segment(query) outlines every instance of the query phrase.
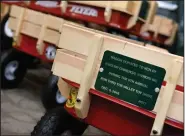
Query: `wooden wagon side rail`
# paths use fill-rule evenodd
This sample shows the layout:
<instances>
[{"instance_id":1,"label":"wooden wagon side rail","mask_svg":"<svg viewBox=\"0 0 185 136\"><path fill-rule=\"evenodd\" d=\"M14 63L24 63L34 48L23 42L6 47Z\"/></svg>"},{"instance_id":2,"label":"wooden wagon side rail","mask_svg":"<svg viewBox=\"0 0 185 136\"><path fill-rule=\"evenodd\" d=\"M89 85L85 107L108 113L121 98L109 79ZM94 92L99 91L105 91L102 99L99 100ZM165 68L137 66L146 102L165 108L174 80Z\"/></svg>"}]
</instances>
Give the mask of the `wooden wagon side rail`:
<instances>
[{"instance_id":1,"label":"wooden wagon side rail","mask_svg":"<svg viewBox=\"0 0 185 136\"><path fill-rule=\"evenodd\" d=\"M139 12L139 7L141 2L125 1L67 1L69 2L65 1L62 1L60 5L61 6L61 10L64 14L65 13L67 6L68 2L81 4L93 6L104 8L105 8L104 14L105 20L106 22L110 22L111 17L112 15L112 10L116 10L118 11L127 13L133 16L135 16L136 19L138 16L137 12ZM136 21L135 19L134 21Z\"/></svg>"},{"instance_id":2,"label":"wooden wagon side rail","mask_svg":"<svg viewBox=\"0 0 185 136\"><path fill-rule=\"evenodd\" d=\"M183 72L182 68L183 62L183 58L178 56L172 55L168 53L137 45L131 42L121 39L117 38L101 33L101 34L96 31L91 30L84 27L78 27L67 23L63 25L60 40L58 46L60 48L57 52L52 69L53 73L58 76L79 84L80 84L80 88L85 88L79 90L77 99L78 101L75 106L76 114L77 112L78 117L83 118L87 117L90 103L90 99L88 91L96 88L94 87L97 75L104 52L108 50L120 54L148 63L164 68L166 70L166 74L164 80L167 81L167 85L161 89L160 93L153 111L157 114L156 120L153 128L151 133L155 132L155 129L159 134L161 133L165 118L169 117L178 121L183 122L183 105L182 101L177 102L177 99L183 99L183 93L175 90L177 84L183 86ZM99 54L98 60L92 66L94 59L97 57L89 55L96 50L91 49L93 45L95 47L98 45L100 49L96 48L97 54ZM96 38L96 35L100 35L103 39ZM87 80L91 77L94 79ZM95 42L95 41L99 39L99 42ZM95 73L91 68L95 69ZM148 56L155 56L153 57L146 57ZM172 71L175 70L176 74ZM155 127L157 123L157 128ZM73 40L70 38L73 37ZM95 45L92 43L96 43ZM175 66L175 68L172 67ZM86 103L86 105L83 104Z\"/></svg>"},{"instance_id":3,"label":"wooden wagon side rail","mask_svg":"<svg viewBox=\"0 0 185 136\"><path fill-rule=\"evenodd\" d=\"M10 14L10 27L14 32L14 38L16 41L18 46L20 45L21 33L37 39L37 43L36 47L39 54L43 54L44 42L48 42L55 45L60 48L57 52L52 69L53 73L58 76L64 78L68 80L76 83L80 85L77 98L77 102L75 105L75 109L78 117L83 118L87 117L91 101L89 93L90 89L96 90L95 88L95 84L98 72L101 71L100 66L103 57L105 52L109 51L135 59L164 69L166 73L164 79L167 83L165 87L162 87L159 93L159 97L157 97L157 101L154 108L151 112L155 112L157 115L155 119L154 125L152 129L151 134L161 134L164 123L164 120L168 117L183 123L183 93L176 90L177 85L183 86L183 71L182 67L183 63L183 58L175 55L170 54L166 52L150 48L148 45L144 47L142 43L132 42L134 41L130 40L95 30L89 29L85 27L64 20L60 18L49 15L32 10L16 6L12 6ZM63 93L66 97L69 92ZM65 88L69 87L66 84L64 87ZM63 3L64 5L67 3Z\"/></svg>"},{"instance_id":4,"label":"wooden wagon side rail","mask_svg":"<svg viewBox=\"0 0 185 136\"><path fill-rule=\"evenodd\" d=\"M132 16L131 17L129 20L127 27L127 29L129 29L135 25L138 19L146 23L145 28L144 26L143 30L147 30L146 29L153 19L156 12L157 7L157 3L155 2L148 2L150 6L149 10L145 12L148 12L146 19L141 19L139 16L140 8L141 10L142 1L61 1L60 7L62 12L65 13L65 12L67 8L68 2L81 4L93 6L104 8L105 8L104 15L105 21L109 23L112 16L112 10L114 10L126 13Z\"/></svg>"},{"instance_id":5,"label":"wooden wagon side rail","mask_svg":"<svg viewBox=\"0 0 185 136\"><path fill-rule=\"evenodd\" d=\"M39 12L21 7L17 6L12 6L11 8L9 22L9 28L13 30L14 32L14 40L16 41L16 45L19 46L20 46L21 34L24 34L34 38L38 39L37 44L37 49L39 54L43 54L44 45L43 42L47 42L52 44L57 45L59 40L60 34L60 30L64 20L60 18L49 15Z\"/></svg>"}]
</instances>

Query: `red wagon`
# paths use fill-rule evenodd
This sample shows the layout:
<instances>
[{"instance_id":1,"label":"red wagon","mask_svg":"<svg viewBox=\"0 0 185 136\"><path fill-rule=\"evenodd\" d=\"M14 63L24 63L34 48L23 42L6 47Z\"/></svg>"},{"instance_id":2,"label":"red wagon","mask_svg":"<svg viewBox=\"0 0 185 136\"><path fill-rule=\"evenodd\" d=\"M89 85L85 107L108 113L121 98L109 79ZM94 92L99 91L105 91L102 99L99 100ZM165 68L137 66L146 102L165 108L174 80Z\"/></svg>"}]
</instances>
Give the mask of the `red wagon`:
<instances>
[{"instance_id":1,"label":"red wagon","mask_svg":"<svg viewBox=\"0 0 185 136\"><path fill-rule=\"evenodd\" d=\"M61 117L58 123L64 124L59 127L61 131L53 131L56 129L50 129L52 134L62 133L69 129L73 135L77 135L82 134L82 128L87 128L83 125L87 123L113 135L183 135L183 68L183 58L166 52L151 48L147 46L139 46L131 41L104 33L66 23L62 28L62 32L58 46L60 49L57 50L52 69L54 75L59 76L58 86L62 95L68 98L64 111L63 107L58 115ZM37 125L31 135L37 135L44 129L47 134L46 126L42 126L43 122L47 122L46 117L50 116L52 119L51 114L47 113ZM79 124L75 122L75 118L79 120ZM57 111L55 111L52 115L57 115ZM70 36L74 38L70 41Z\"/></svg>"},{"instance_id":2,"label":"red wagon","mask_svg":"<svg viewBox=\"0 0 185 136\"><path fill-rule=\"evenodd\" d=\"M16 5L20 6L37 11L38 11L56 16L61 17L68 20L76 22L88 27L95 29L124 36L128 36L129 34L142 38L140 32L145 32L147 29L149 24L151 24L155 14L157 7L157 3L153 1L147 2L149 1L111 1L107 2L103 1L69 1L71 2L63 1L39 1L33 0L31 1L3 1L2 3L8 4L11 5Z\"/></svg>"}]
</instances>

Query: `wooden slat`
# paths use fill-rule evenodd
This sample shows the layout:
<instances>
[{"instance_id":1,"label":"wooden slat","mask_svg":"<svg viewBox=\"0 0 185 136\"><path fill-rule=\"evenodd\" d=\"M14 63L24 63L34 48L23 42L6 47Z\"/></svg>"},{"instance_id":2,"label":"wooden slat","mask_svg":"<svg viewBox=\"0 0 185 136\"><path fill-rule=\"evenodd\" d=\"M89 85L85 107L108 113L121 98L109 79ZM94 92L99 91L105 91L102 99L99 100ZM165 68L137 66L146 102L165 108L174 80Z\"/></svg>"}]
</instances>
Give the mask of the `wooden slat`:
<instances>
[{"instance_id":1,"label":"wooden slat","mask_svg":"<svg viewBox=\"0 0 185 136\"><path fill-rule=\"evenodd\" d=\"M183 92L182 92L175 90L173 98L168 111L167 116L168 117L175 119L181 122L183 122L183 106L184 108L183 102L184 98L183 97ZM163 95L165 95L165 90L166 92L164 85L161 89L161 90L158 97L157 102L153 111L155 112L159 111L161 104Z\"/></svg>"},{"instance_id":2,"label":"wooden slat","mask_svg":"<svg viewBox=\"0 0 185 136\"><path fill-rule=\"evenodd\" d=\"M32 24L32 23L27 22L23 22L23 24L21 32L22 33L35 38L38 38L41 28L40 26ZM10 27L13 31L15 29L13 29Z\"/></svg>"},{"instance_id":3,"label":"wooden slat","mask_svg":"<svg viewBox=\"0 0 185 136\"><path fill-rule=\"evenodd\" d=\"M61 4L60 5L62 13L65 13L68 5L68 2L66 1L61 1Z\"/></svg>"},{"instance_id":4,"label":"wooden slat","mask_svg":"<svg viewBox=\"0 0 185 136\"><path fill-rule=\"evenodd\" d=\"M104 12L104 17L106 22L110 22L112 15L112 8L111 10L112 6L112 1L108 1Z\"/></svg>"},{"instance_id":5,"label":"wooden slat","mask_svg":"<svg viewBox=\"0 0 185 136\"><path fill-rule=\"evenodd\" d=\"M126 9L129 13L134 14L135 7L137 6L135 2L133 1L127 1L127 4Z\"/></svg>"},{"instance_id":6,"label":"wooden slat","mask_svg":"<svg viewBox=\"0 0 185 136\"><path fill-rule=\"evenodd\" d=\"M136 23L138 19L138 17L140 10L142 2L143 1L134 1L135 3L134 10L134 14L133 15L129 20L127 25L127 29L128 29L134 26Z\"/></svg>"},{"instance_id":7,"label":"wooden slat","mask_svg":"<svg viewBox=\"0 0 185 136\"><path fill-rule=\"evenodd\" d=\"M157 2L153 1L149 1L150 6L146 20L144 25L142 26L140 34L141 33L143 33L147 31L151 25L154 20L157 9ZM151 30L152 28L155 32L155 29L151 27Z\"/></svg>"},{"instance_id":8,"label":"wooden slat","mask_svg":"<svg viewBox=\"0 0 185 136\"><path fill-rule=\"evenodd\" d=\"M163 97L161 97L161 102L155 118L153 126L151 131L151 135L161 135L162 133L163 128L164 124L168 111L169 108L174 94L178 78L179 78L179 75L183 66L183 62L180 61L175 59L172 59L171 63L171 67L169 71L168 71L166 75L167 75L167 84L164 90L165 90Z\"/></svg>"},{"instance_id":9,"label":"wooden slat","mask_svg":"<svg viewBox=\"0 0 185 136\"><path fill-rule=\"evenodd\" d=\"M13 30L14 31L15 31L17 27L17 21L19 20L13 17L9 17L9 22L8 20L9 24L9 28Z\"/></svg>"},{"instance_id":10,"label":"wooden slat","mask_svg":"<svg viewBox=\"0 0 185 136\"><path fill-rule=\"evenodd\" d=\"M57 86L58 85L60 93L61 93L61 95L67 99L69 98L70 88L71 86L60 78L59 78L58 82Z\"/></svg>"},{"instance_id":11,"label":"wooden slat","mask_svg":"<svg viewBox=\"0 0 185 136\"><path fill-rule=\"evenodd\" d=\"M90 98L89 91L91 87L95 70L96 70L96 66L98 62L98 60L102 45L103 45L103 37L100 35L94 35L90 42L91 46L90 51L85 64L83 73L82 77L80 81L80 86L77 97L77 103L75 103L75 110L78 117L83 118L83 119L87 117L90 105Z\"/></svg>"},{"instance_id":12,"label":"wooden slat","mask_svg":"<svg viewBox=\"0 0 185 136\"><path fill-rule=\"evenodd\" d=\"M14 38L13 36L15 43L16 41L16 45L19 46L20 46L20 36L19 36L21 31L23 22L26 9L25 8L21 8L19 16L18 15L17 25L16 29L14 33Z\"/></svg>"},{"instance_id":13,"label":"wooden slat","mask_svg":"<svg viewBox=\"0 0 185 136\"><path fill-rule=\"evenodd\" d=\"M55 44L56 46L58 44L60 36L60 33L52 30L50 29L46 29L44 39L44 41Z\"/></svg>"},{"instance_id":14,"label":"wooden slat","mask_svg":"<svg viewBox=\"0 0 185 136\"><path fill-rule=\"evenodd\" d=\"M166 36L171 37L172 33L173 35L173 30L175 26L176 23L173 23L173 20L167 18L162 16L156 15L154 18L154 19L153 23L149 25L148 30L155 33L155 37L159 34Z\"/></svg>"},{"instance_id":15,"label":"wooden slat","mask_svg":"<svg viewBox=\"0 0 185 136\"><path fill-rule=\"evenodd\" d=\"M112 50L118 53L122 54L124 50L124 54L127 55L127 53L129 53L128 56L138 59L145 62L152 63L155 65L168 69L168 65L166 65L170 60L171 59L175 57L176 58L182 59L182 58L175 55L170 54L166 53L167 54L161 53L159 52L161 51L157 51L150 49L145 48L147 47L137 46L137 45L130 42L125 41L117 38L111 38L113 37L107 35L103 35L104 37L104 45L102 51L103 52L105 51L106 50ZM95 31L86 30L86 27L84 30L83 27L79 27L81 28L74 26L65 24L64 26L63 24L63 28L59 45L57 46L60 48L62 48L73 51L86 56L88 55L89 49L90 48L89 41L95 33ZM150 58L150 59L145 56L152 56L150 55L156 56L160 59L156 59L156 57ZM139 52L139 55L133 51ZM129 51L125 52L125 47L127 51L128 50ZM71 39L72 36L73 38L73 40L69 40ZM99 55L102 56L103 53Z\"/></svg>"},{"instance_id":16,"label":"wooden slat","mask_svg":"<svg viewBox=\"0 0 185 136\"><path fill-rule=\"evenodd\" d=\"M21 9L24 7L21 7L13 5L12 7L11 5L10 16L13 17L18 18L21 12Z\"/></svg>"},{"instance_id":17,"label":"wooden slat","mask_svg":"<svg viewBox=\"0 0 185 136\"><path fill-rule=\"evenodd\" d=\"M82 77L87 57L84 56L84 57L76 55L76 53L68 51L62 50L64 49L60 49L58 50L54 61L53 70L52 70L54 74L60 77L62 77L74 82L80 84L81 78ZM168 112L168 117L175 119L179 121L183 122L183 111L182 113L183 107L183 93L176 90L170 106L170 108ZM161 99L163 95L165 90L163 89L166 87L162 87L161 92L157 100L157 102L153 111L155 112L159 109L160 103L160 99ZM93 78L93 82L91 86L91 88L95 89L94 88L95 80L96 80L96 76L99 70L99 65L100 67L101 60L99 60L97 65L96 67L96 71ZM183 79L183 71L181 71L181 76ZM178 109L179 110L174 110L174 109ZM179 85L179 80L178 83ZM182 83L181 85L183 85ZM64 70L61 70L62 69Z\"/></svg>"},{"instance_id":18,"label":"wooden slat","mask_svg":"<svg viewBox=\"0 0 185 136\"><path fill-rule=\"evenodd\" d=\"M173 25L174 23L173 28L171 35L165 42L166 45L171 46L172 46L172 45L174 42L175 38L178 28L178 24L174 22Z\"/></svg>"},{"instance_id":19,"label":"wooden slat","mask_svg":"<svg viewBox=\"0 0 185 136\"><path fill-rule=\"evenodd\" d=\"M149 11L148 12L147 18L145 23L150 24L152 23L156 13L157 7L157 2L155 1L149 1L150 7Z\"/></svg>"},{"instance_id":20,"label":"wooden slat","mask_svg":"<svg viewBox=\"0 0 185 136\"><path fill-rule=\"evenodd\" d=\"M46 23L48 28L49 28L59 31L61 26L64 22L65 21L61 18L49 15L47 17L48 22Z\"/></svg>"},{"instance_id":21,"label":"wooden slat","mask_svg":"<svg viewBox=\"0 0 185 136\"><path fill-rule=\"evenodd\" d=\"M141 49L140 46L138 47L139 49L136 51L134 52L134 49L133 48L129 48L129 46L132 46L132 45L126 44L124 48L119 48L119 45L114 44L115 45L115 48L117 46L117 49L114 50L113 48L110 48L108 50L111 50L116 52L128 56L128 57L131 57L146 62L146 63L149 63L160 67L162 67L166 69L166 72L168 72L169 71L169 69L171 66L170 66L171 59L175 58L180 60L184 60L181 57L178 57L178 56L177 57L170 54L169 53L160 52L152 49ZM68 64L69 62L70 66L74 66L71 64L72 62L76 64L77 62L82 65L80 67L83 67L83 65L81 64L82 62L81 62L82 61L82 57L81 60L79 62L77 60L76 63L75 63L75 59L78 59L78 57L77 58L73 58L73 55L71 55L72 58L69 58L69 60L72 60L72 58L74 59L74 61L68 62L68 60L66 60L66 63L63 64ZM183 70L181 70L181 74L180 73L179 79L177 84L181 86L183 86L184 83L183 83ZM105 40L104 40L104 44L102 48L102 51L101 50L100 57L99 57L99 64L100 63L103 56L104 51L107 50L106 48L106 45L105 45ZM55 59L56 60L56 63L60 62L60 61L64 62L64 60L63 61L61 59L64 59L64 58L61 58L58 56L57 55L59 55L61 52L60 50L57 52L58 54L56 54L56 58ZM152 55L156 55L156 57L153 57L153 58L151 57L151 59L148 59L148 57L145 56L152 56ZM167 80L167 77L165 76L164 80ZM137 53L135 53L135 52L141 52L137 54ZM70 78L72 81L73 77ZM79 66L75 65L77 67L79 68ZM138 55L138 54L141 54L141 55ZM82 69L80 68L83 71L83 68ZM58 53L59 51L60 53ZM143 53L142 50L143 50ZM77 55L74 55L77 56Z\"/></svg>"},{"instance_id":22,"label":"wooden slat","mask_svg":"<svg viewBox=\"0 0 185 136\"><path fill-rule=\"evenodd\" d=\"M26 9L24 17L24 21L27 21L36 25L41 25L43 24L44 16L45 14L43 13L28 9ZM48 28L55 29L53 30L59 31L59 30L61 26L60 26L63 22L64 20L62 18L56 17L49 15L48 14L47 19L49 21L45 22ZM10 15L11 17L18 18L21 12L22 7L16 6L12 6L11 12Z\"/></svg>"},{"instance_id":23,"label":"wooden slat","mask_svg":"<svg viewBox=\"0 0 185 136\"><path fill-rule=\"evenodd\" d=\"M34 38L38 38L39 34L41 30L41 26L33 24L29 22L26 22L24 21L22 26L21 33L32 37ZM46 29L46 31L44 37L44 41L48 42L52 44L56 44L54 45L58 44L59 39L60 35L60 33L56 31L50 29ZM16 30L17 24L17 19L10 17L9 20L9 24L10 30L11 28L14 32Z\"/></svg>"},{"instance_id":24,"label":"wooden slat","mask_svg":"<svg viewBox=\"0 0 185 136\"><path fill-rule=\"evenodd\" d=\"M82 28L76 29L78 27L72 26L72 30L74 27L75 31L71 31L71 27L70 27L63 25L62 31L59 44L58 47L61 48L67 49L75 52L80 53L84 55L87 55L89 52L88 48L90 47L89 42L90 40L91 42L92 37L94 34L94 32L89 32L89 33L84 30L80 29ZM69 43L67 44L62 44L64 43Z\"/></svg>"},{"instance_id":25,"label":"wooden slat","mask_svg":"<svg viewBox=\"0 0 185 136\"><path fill-rule=\"evenodd\" d=\"M158 51L166 53L169 53L168 50L155 46L154 45L146 44L145 47L148 48Z\"/></svg>"},{"instance_id":26,"label":"wooden slat","mask_svg":"<svg viewBox=\"0 0 185 136\"><path fill-rule=\"evenodd\" d=\"M161 20L161 24L160 24L158 33L163 35L168 36L170 37L172 33L173 27L173 21L172 20L165 17L164 16Z\"/></svg>"},{"instance_id":27,"label":"wooden slat","mask_svg":"<svg viewBox=\"0 0 185 136\"><path fill-rule=\"evenodd\" d=\"M45 44L44 43L44 37L46 32L47 26L47 24L46 24L48 20L47 19L47 15L44 15L43 25L42 23L41 27L41 31L40 31L36 45L36 48L39 54L42 55L44 51Z\"/></svg>"},{"instance_id":28,"label":"wooden slat","mask_svg":"<svg viewBox=\"0 0 185 136\"><path fill-rule=\"evenodd\" d=\"M92 38L92 36L98 31L91 30L90 32L90 29L81 29L84 27L79 27L66 24L64 24L63 27L61 35L60 40L58 47L61 48L73 51L87 56L89 52L89 48L90 48L89 42ZM108 35L104 35L105 39L107 39L103 41L106 42L106 46L108 49L112 49L113 48L118 51L121 49L119 48L124 48L124 43L126 43L122 41L121 38L112 38L112 37ZM119 46L111 46L114 45L116 44ZM72 39L71 41L71 37L73 37ZM100 34L99 32L98 34ZM66 43L68 44L65 44Z\"/></svg>"},{"instance_id":29,"label":"wooden slat","mask_svg":"<svg viewBox=\"0 0 185 136\"><path fill-rule=\"evenodd\" d=\"M161 23L161 17L159 16L155 16L153 21L152 24L149 24L148 30L152 32L154 32L154 37L156 38L158 34L159 27Z\"/></svg>"},{"instance_id":30,"label":"wooden slat","mask_svg":"<svg viewBox=\"0 0 185 136\"><path fill-rule=\"evenodd\" d=\"M33 10L27 9L25 15L24 20L35 24L38 25L42 25L42 24L44 20L44 13L38 12Z\"/></svg>"}]
</instances>

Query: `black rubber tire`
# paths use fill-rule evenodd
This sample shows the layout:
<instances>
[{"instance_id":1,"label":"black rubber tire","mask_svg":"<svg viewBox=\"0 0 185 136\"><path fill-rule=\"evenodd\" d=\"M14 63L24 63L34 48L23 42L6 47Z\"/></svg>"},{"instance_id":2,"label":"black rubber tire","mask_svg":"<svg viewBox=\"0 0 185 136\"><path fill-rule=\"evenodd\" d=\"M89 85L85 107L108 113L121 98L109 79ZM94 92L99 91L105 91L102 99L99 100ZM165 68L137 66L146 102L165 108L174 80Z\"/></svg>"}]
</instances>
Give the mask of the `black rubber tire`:
<instances>
[{"instance_id":1,"label":"black rubber tire","mask_svg":"<svg viewBox=\"0 0 185 136\"><path fill-rule=\"evenodd\" d=\"M30 64L28 68L29 69L37 69L39 65L40 63L41 65L41 60L37 58L33 59L33 60Z\"/></svg>"},{"instance_id":2,"label":"black rubber tire","mask_svg":"<svg viewBox=\"0 0 185 136\"><path fill-rule=\"evenodd\" d=\"M57 85L58 81L58 77L54 75L51 74L48 79L46 86L45 84L41 92L41 99L42 103L46 110L49 110L55 108L59 106L64 106L65 102L61 104L57 103L56 98L56 94L58 90L58 86Z\"/></svg>"},{"instance_id":3,"label":"black rubber tire","mask_svg":"<svg viewBox=\"0 0 185 136\"><path fill-rule=\"evenodd\" d=\"M12 48L13 49L10 49L6 51L4 51L1 55L1 88L5 89L9 89L16 88L20 83L23 79L26 73L27 69L27 67L30 61L28 61L32 59L31 58L25 54L21 53L23 52L16 51L16 50ZM18 65L18 67L15 72L15 74L14 74L16 78L13 80L9 80L5 77L4 72L5 74L5 70L6 66L12 61L17 61Z\"/></svg>"},{"instance_id":4,"label":"black rubber tire","mask_svg":"<svg viewBox=\"0 0 185 136\"><path fill-rule=\"evenodd\" d=\"M31 132L31 136L54 136L63 134L66 131L70 131L70 134L73 135L82 135L88 126L87 124L81 121L76 119L69 114L63 107L53 109L47 112L46 113L37 124L34 128L35 129Z\"/></svg>"},{"instance_id":5,"label":"black rubber tire","mask_svg":"<svg viewBox=\"0 0 185 136\"><path fill-rule=\"evenodd\" d=\"M7 50L11 48L12 48L12 46L13 38L8 37L4 31L4 28L6 23L9 18L9 14L5 15L1 23L1 28L0 26L1 30L1 51Z\"/></svg>"}]
</instances>

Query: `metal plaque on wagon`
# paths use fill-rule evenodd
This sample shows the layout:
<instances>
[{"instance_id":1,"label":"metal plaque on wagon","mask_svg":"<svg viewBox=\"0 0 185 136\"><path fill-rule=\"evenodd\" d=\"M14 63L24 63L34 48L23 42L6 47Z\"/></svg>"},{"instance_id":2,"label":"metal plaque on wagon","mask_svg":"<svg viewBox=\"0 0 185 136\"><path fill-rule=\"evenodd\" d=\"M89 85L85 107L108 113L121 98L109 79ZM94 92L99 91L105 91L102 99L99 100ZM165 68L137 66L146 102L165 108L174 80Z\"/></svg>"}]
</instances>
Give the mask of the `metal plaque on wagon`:
<instances>
[{"instance_id":1,"label":"metal plaque on wagon","mask_svg":"<svg viewBox=\"0 0 185 136\"><path fill-rule=\"evenodd\" d=\"M95 89L99 91L117 98L132 104L148 110L153 110L164 78L166 73L165 69L151 64L147 63L122 55L116 53L111 51L105 51L100 67L98 75L96 81L95 85ZM145 56L148 57L150 56Z\"/></svg>"}]
</instances>

